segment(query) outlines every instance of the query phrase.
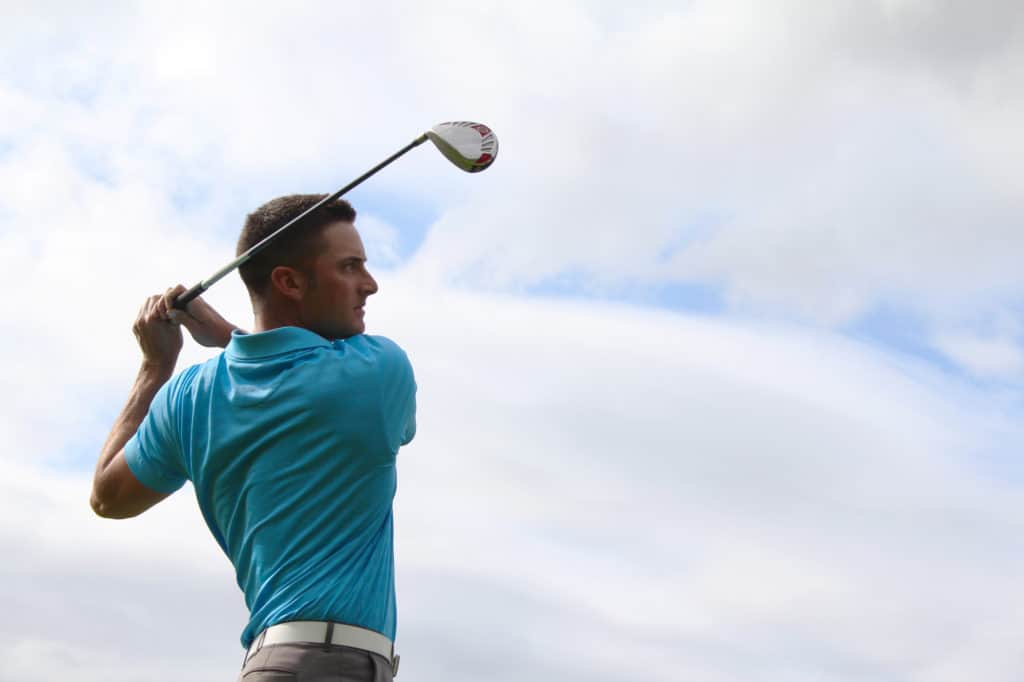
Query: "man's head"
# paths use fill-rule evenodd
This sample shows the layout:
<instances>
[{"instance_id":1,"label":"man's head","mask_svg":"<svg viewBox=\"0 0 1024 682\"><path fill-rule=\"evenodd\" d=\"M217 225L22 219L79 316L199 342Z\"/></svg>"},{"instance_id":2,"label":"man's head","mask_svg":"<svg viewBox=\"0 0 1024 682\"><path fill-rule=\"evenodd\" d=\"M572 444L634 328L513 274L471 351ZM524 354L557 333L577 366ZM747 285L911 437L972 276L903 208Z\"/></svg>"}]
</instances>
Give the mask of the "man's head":
<instances>
[{"instance_id":1,"label":"man's head","mask_svg":"<svg viewBox=\"0 0 1024 682\"><path fill-rule=\"evenodd\" d=\"M364 331L363 315L366 298L377 291L377 284L367 270L365 250L353 224L356 213L345 200L337 200L321 207L291 227L267 247L238 269L250 294L256 314L266 328L288 325L304 327L329 339L346 338ZM323 199L325 195L291 195L275 199L265 204L248 216L238 242L237 254L243 253L279 228Z\"/></svg>"}]
</instances>

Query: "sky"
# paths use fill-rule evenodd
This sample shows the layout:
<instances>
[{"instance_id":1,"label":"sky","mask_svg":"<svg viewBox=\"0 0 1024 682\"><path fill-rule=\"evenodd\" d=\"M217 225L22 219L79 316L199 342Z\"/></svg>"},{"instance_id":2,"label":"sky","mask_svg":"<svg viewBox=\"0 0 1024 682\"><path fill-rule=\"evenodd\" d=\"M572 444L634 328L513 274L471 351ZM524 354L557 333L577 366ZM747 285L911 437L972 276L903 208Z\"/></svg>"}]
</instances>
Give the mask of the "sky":
<instances>
[{"instance_id":1,"label":"sky","mask_svg":"<svg viewBox=\"0 0 1024 682\"><path fill-rule=\"evenodd\" d=\"M0 576L0 680L229 680L238 674L245 609L230 566L208 535L188 487L135 520L95 518L88 505L92 468L141 360L130 328L142 300L176 283L194 284L231 259L244 215L274 195L334 191L441 120L478 120L495 129L499 158L485 174L464 175L422 146L350 194L380 291L367 305L368 332L392 337L410 354L419 384L418 436L400 455L395 531L402 679L706 682L998 682L1016 680L1023 664L1024 483L1024 172L1024 4L999 0L661 1L637 2L120 3L0 2L0 263L10 288L0 302L0 348L8 358L0 426ZM233 275L210 290L205 298L241 327L252 321L245 289ZM186 343L178 369L211 357L211 351Z\"/></svg>"}]
</instances>

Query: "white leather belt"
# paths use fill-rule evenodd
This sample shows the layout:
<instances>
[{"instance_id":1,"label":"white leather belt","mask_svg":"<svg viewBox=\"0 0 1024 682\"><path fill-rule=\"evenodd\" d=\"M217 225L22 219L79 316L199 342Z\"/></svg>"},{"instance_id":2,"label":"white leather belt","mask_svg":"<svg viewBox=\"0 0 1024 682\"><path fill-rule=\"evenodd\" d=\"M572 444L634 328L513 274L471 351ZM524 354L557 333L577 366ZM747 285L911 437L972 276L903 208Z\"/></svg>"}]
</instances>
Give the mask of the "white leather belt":
<instances>
[{"instance_id":1,"label":"white leather belt","mask_svg":"<svg viewBox=\"0 0 1024 682\"><path fill-rule=\"evenodd\" d=\"M270 626L254 639L246 655L246 662L263 647L275 644L296 643L308 643L331 644L351 647L378 654L391 664L393 677L397 675L399 656L395 655L392 641L382 634L363 628L345 624L320 621L291 621Z\"/></svg>"}]
</instances>

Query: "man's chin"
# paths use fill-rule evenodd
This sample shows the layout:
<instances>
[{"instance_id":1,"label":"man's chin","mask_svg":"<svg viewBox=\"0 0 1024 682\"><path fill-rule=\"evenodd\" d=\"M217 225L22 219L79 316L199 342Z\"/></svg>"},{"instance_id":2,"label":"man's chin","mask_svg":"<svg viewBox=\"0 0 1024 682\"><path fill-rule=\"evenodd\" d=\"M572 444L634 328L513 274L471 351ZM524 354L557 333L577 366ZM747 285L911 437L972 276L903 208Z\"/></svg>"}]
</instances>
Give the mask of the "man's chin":
<instances>
[{"instance_id":1,"label":"man's chin","mask_svg":"<svg viewBox=\"0 0 1024 682\"><path fill-rule=\"evenodd\" d=\"M344 339L361 334L365 332L365 325L361 320L348 326L334 337L336 339Z\"/></svg>"}]
</instances>

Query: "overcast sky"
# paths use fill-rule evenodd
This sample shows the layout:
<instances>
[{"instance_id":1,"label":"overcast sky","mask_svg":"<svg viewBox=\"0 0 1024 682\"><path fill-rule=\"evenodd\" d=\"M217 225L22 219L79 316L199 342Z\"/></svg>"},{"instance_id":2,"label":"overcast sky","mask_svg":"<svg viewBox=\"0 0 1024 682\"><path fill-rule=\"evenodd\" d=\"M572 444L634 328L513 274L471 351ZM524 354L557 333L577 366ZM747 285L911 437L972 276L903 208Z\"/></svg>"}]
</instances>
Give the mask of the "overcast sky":
<instances>
[{"instance_id":1,"label":"overcast sky","mask_svg":"<svg viewBox=\"0 0 1024 682\"><path fill-rule=\"evenodd\" d=\"M1024 3L908 0L595 2L153 3L0 2L0 261L8 287L0 302L0 345L7 360L0 427L0 603L0 680L229 681L238 673L246 611L231 568L205 530L189 486L137 520L96 519L86 503L96 457L141 359L129 328L144 297L176 283L194 284L229 260L245 213L280 193L334 191L440 120L479 119L499 134L499 159L485 174L462 175L428 148L417 149L350 195L382 291L367 304L368 332L393 337L411 355L419 385L419 433L400 455L396 537L402 679L717 682L1010 682L1024 666L1024 550L1024 273ZM234 275L211 289L206 298L242 327L252 322L244 288ZM179 369L212 355L187 343Z\"/></svg>"}]
</instances>

